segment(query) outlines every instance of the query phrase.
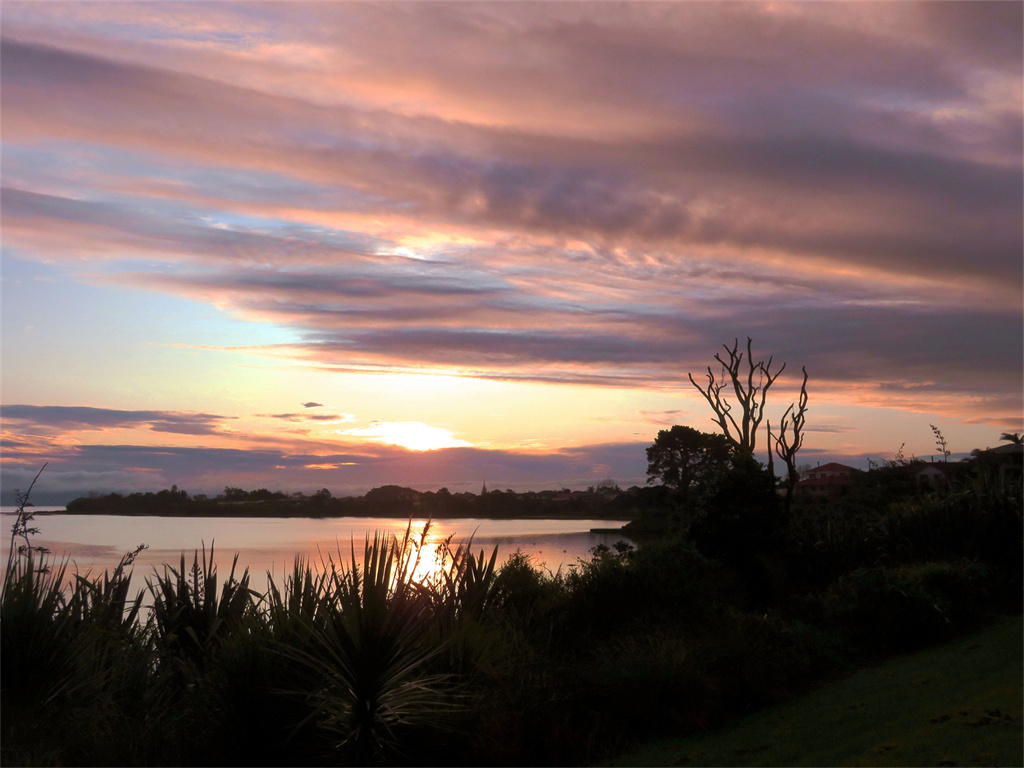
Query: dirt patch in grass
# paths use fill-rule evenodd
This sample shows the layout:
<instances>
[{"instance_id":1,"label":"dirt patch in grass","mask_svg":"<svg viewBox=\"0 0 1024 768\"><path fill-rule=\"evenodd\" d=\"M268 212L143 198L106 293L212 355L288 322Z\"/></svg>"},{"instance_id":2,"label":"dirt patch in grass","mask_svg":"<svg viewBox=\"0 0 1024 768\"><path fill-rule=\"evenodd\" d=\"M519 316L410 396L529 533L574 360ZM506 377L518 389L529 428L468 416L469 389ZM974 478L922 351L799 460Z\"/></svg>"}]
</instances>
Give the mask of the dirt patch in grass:
<instances>
[{"instance_id":1,"label":"dirt patch in grass","mask_svg":"<svg viewBox=\"0 0 1024 768\"><path fill-rule=\"evenodd\" d=\"M966 638L864 669L796 700L760 712L715 732L685 738L655 741L608 764L623 766L1024 766L1024 715L1022 697L1024 645L1022 616L1014 616Z\"/></svg>"}]
</instances>

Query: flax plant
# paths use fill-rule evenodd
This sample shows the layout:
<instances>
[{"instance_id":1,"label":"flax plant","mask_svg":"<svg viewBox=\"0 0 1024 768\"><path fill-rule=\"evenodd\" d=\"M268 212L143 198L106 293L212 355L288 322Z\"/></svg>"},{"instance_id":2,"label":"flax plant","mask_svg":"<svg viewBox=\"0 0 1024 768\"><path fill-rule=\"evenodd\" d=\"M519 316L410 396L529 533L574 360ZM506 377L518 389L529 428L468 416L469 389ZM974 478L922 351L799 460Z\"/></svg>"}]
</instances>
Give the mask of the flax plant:
<instances>
[{"instance_id":1,"label":"flax plant","mask_svg":"<svg viewBox=\"0 0 1024 768\"><path fill-rule=\"evenodd\" d=\"M62 761L66 764L127 764L144 762L155 757L152 748L169 721L159 699L162 692L153 662L151 624L142 617L143 588L132 594L132 563L145 546L141 545L122 557L117 567L98 576L76 574L68 589L65 611L72 637L70 646L75 682L69 696L67 713L62 719Z\"/></svg>"},{"instance_id":2,"label":"flax plant","mask_svg":"<svg viewBox=\"0 0 1024 768\"><path fill-rule=\"evenodd\" d=\"M38 529L30 525L33 519L30 493L47 465L43 465L25 492L16 490L17 508L15 520L12 526L8 558L0 594L0 689L3 693L4 708L9 714L13 710L6 705L16 703L20 710L42 708L57 697L67 685L67 648L70 636L63 587L67 564L64 560L53 569L47 559L48 552L44 547L32 546L30 537L38 533Z\"/></svg>"},{"instance_id":3,"label":"flax plant","mask_svg":"<svg viewBox=\"0 0 1024 768\"><path fill-rule=\"evenodd\" d=\"M216 643L241 625L242 620L253 610L253 599L256 593L249 588L249 573L247 567L239 579L234 578L239 555L234 556L230 573L218 595L218 575L214 557L214 547L212 543L208 556L203 545L201 563L196 550L191 568L186 570L184 553L178 569L165 565L163 574L155 573L153 581L147 581L147 587L154 598L151 612L160 649L165 659L171 659L203 666Z\"/></svg>"},{"instance_id":4,"label":"flax plant","mask_svg":"<svg viewBox=\"0 0 1024 768\"><path fill-rule=\"evenodd\" d=\"M279 641L300 642L308 636L309 626L323 628L333 597L333 573L336 569L331 561L322 560L320 569L316 570L300 556L296 556L291 574L284 577L282 586L278 587L272 573L267 572L268 588L260 602L262 619L273 637Z\"/></svg>"},{"instance_id":5,"label":"flax plant","mask_svg":"<svg viewBox=\"0 0 1024 768\"><path fill-rule=\"evenodd\" d=\"M72 629L63 588L67 564L65 560L52 567L43 558L41 566L30 552L13 559L8 567L0 600L0 667L5 706L10 699L19 701L21 706L45 707L66 691L70 680L69 649Z\"/></svg>"},{"instance_id":6,"label":"flax plant","mask_svg":"<svg viewBox=\"0 0 1024 768\"><path fill-rule=\"evenodd\" d=\"M134 550L124 555L112 573L105 571L101 577L92 578L89 573L85 575L75 574L75 584L68 606L72 619L76 624L88 622L109 626L120 627L123 631L132 632L138 625L145 590L139 590L133 600L130 596L132 573L130 569L138 555L149 546L141 544Z\"/></svg>"},{"instance_id":7,"label":"flax plant","mask_svg":"<svg viewBox=\"0 0 1024 768\"><path fill-rule=\"evenodd\" d=\"M291 655L316 672L322 684L312 695L320 726L332 735L336 758L358 765L408 758L409 735L444 728L451 711L451 677L429 669L440 648L434 628L434 602L429 589L413 579L421 558L426 528L417 543L408 530L403 538L378 533L366 538L361 564L352 542L350 565L331 569L330 608L321 627L308 616L304 617L313 644L307 653L293 648Z\"/></svg>"},{"instance_id":8,"label":"flax plant","mask_svg":"<svg viewBox=\"0 0 1024 768\"><path fill-rule=\"evenodd\" d=\"M467 681L481 672L490 674L507 663L507 632L490 609L495 606L497 545L488 559L482 549L477 556L472 553L472 539L452 549L450 536L440 547L437 554L438 561L430 592L433 600L438 634L444 646L444 663L448 671Z\"/></svg>"},{"instance_id":9,"label":"flax plant","mask_svg":"<svg viewBox=\"0 0 1024 768\"><path fill-rule=\"evenodd\" d=\"M448 558L442 557L441 580L438 598L439 607L448 613L447 619L452 622L459 618L479 619L493 598L496 573L497 545L487 559L483 550L476 556L471 552L472 540L460 546L452 553L447 543L442 551Z\"/></svg>"},{"instance_id":10,"label":"flax plant","mask_svg":"<svg viewBox=\"0 0 1024 768\"><path fill-rule=\"evenodd\" d=\"M72 656L73 633L64 592L67 560L51 565L46 548L32 545L30 537L39 532L32 524L30 493L46 465L44 464L24 493L18 490L16 496L18 504L0 596L0 705L3 711L3 763L24 762L31 760L46 760L44 753L51 748L49 734L55 725L54 711L75 686L75 667Z\"/></svg>"}]
</instances>

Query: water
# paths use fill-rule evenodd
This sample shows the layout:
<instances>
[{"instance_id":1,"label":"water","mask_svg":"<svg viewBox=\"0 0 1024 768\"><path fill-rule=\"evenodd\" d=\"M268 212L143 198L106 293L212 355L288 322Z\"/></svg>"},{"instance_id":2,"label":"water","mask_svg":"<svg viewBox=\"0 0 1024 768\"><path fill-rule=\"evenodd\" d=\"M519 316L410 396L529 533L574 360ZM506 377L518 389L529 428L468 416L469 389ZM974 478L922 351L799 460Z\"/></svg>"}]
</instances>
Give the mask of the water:
<instances>
[{"instance_id":1,"label":"water","mask_svg":"<svg viewBox=\"0 0 1024 768\"><path fill-rule=\"evenodd\" d=\"M31 538L32 544L48 548L56 559L68 558L70 572L99 574L116 566L123 554L144 543L150 547L137 558L134 570L139 583L165 564L177 567L184 552L189 566L194 551L213 545L220 572L225 577L237 552L239 571L248 566L254 589L265 590L269 571L279 584L282 576L291 572L297 554L316 564L329 555L347 564L351 559L351 541L360 557L365 536L381 530L402 536L410 521L406 519L353 517L331 518L218 518L92 515L38 514L33 523L41 532ZM601 543L609 546L627 537L616 533L590 533L591 528L619 528L626 520L483 519L458 518L432 521L428 541L436 543L454 534L453 542L466 542L471 535L473 551L485 550L488 556L497 544L499 564L519 548L538 566L556 572L589 557L590 550ZM2 507L3 523L13 524L15 507ZM412 520L413 533L419 533L427 520ZM48 508L33 508L38 513Z\"/></svg>"}]
</instances>

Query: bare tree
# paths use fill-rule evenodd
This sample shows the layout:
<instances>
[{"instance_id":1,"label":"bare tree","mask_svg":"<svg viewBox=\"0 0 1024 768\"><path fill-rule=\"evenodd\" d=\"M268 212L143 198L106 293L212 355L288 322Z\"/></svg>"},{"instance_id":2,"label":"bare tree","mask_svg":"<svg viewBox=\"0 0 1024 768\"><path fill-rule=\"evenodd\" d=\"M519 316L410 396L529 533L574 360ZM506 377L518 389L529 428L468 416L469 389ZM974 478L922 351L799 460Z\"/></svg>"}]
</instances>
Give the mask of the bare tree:
<instances>
[{"instance_id":1,"label":"bare tree","mask_svg":"<svg viewBox=\"0 0 1024 768\"><path fill-rule=\"evenodd\" d=\"M795 458L797 453L802 446L804 437L803 432L807 409L808 396L806 387L808 378L806 368L802 366L803 378L798 401L788 407L783 416L779 428L779 433L775 438L774 450L777 455L785 462L787 469L787 475L786 508L788 513L794 488L799 479L799 473L796 466ZM771 444L768 450L771 454Z\"/></svg>"},{"instance_id":2,"label":"bare tree","mask_svg":"<svg viewBox=\"0 0 1024 768\"><path fill-rule=\"evenodd\" d=\"M776 373L771 371L773 358L755 363L752 354L752 339L748 337L746 356L747 370L742 372L744 353L739 350L738 338L734 340L734 347L723 346L727 355L725 360L720 353L714 357L724 368L717 379L710 366L707 369L707 387L701 387L689 373L689 381L705 397L715 414L714 421L718 424L738 455L752 457L756 446L756 432L763 418L763 410L768 390L785 368L785 363ZM738 421L732 412L732 405L721 394L730 384L743 414Z\"/></svg>"}]
</instances>

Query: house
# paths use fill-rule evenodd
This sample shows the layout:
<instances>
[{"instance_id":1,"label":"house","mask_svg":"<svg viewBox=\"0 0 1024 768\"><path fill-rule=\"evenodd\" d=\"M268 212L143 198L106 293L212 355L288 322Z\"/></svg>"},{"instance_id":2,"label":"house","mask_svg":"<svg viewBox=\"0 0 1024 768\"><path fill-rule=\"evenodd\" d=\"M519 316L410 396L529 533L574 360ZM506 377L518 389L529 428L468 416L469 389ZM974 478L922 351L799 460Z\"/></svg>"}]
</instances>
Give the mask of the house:
<instances>
[{"instance_id":1,"label":"house","mask_svg":"<svg viewBox=\"0 0 1024 768\"><path fill-rule=\"evenodd\" d=\"M946 462L923 462L923 463L909 465L913 471L915 483L920 487L934 489L946 488L950 486L948 475L957 465Z\"/></svg>"},{"instance_id":2,"label":"house","mask_svg":"<svg viewBox=\"0 0 1024 768\"><path fill-rule=\"evenodd\" d=\"M824 498L841 496L849 492L852 482L852 478L855 468L833 462L810 469L806 477L798 482L794 490L800 496Z\"/></svg>"}]
</instances>

